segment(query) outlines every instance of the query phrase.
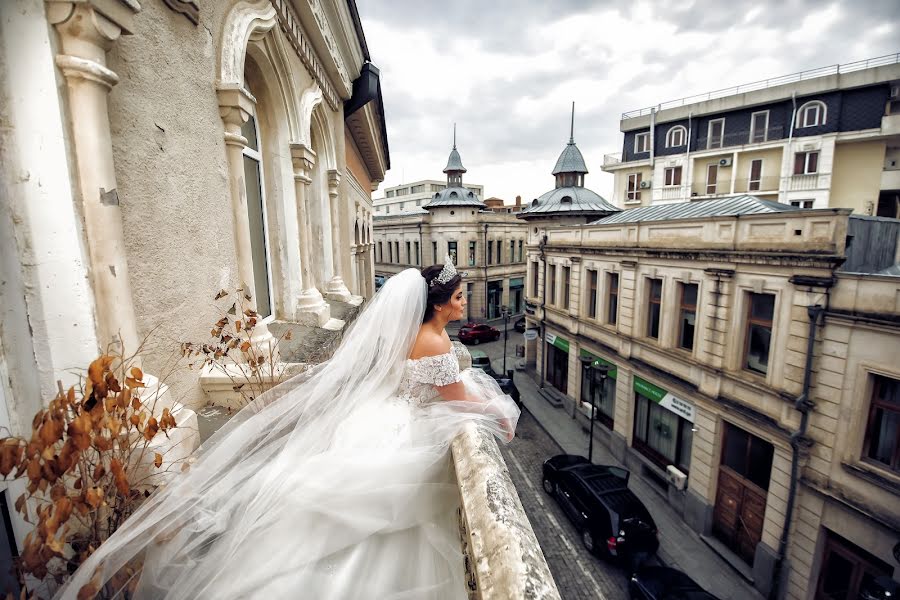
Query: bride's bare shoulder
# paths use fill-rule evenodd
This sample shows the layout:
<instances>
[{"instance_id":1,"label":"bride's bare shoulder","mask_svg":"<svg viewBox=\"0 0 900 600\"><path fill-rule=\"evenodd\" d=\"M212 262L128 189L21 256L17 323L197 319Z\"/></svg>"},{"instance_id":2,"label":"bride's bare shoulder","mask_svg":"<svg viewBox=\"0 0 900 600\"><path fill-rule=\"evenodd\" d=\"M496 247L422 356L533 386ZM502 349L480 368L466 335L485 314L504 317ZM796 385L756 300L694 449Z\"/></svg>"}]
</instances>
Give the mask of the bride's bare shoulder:
<instances>
[{"instance_id":1,"label":"bride's bare shoulder","mask_svg":"<svg viewBox=\"0 0 900 600\"><path fill-rule=\"evenodd\" d=\"M443 330L440 334L423 328L419 332L415 341L411 352L409 358L414 360L429 356L435 356L445 354L451 350L451 343L448 335Z\"/></svg>"}]
</instances>

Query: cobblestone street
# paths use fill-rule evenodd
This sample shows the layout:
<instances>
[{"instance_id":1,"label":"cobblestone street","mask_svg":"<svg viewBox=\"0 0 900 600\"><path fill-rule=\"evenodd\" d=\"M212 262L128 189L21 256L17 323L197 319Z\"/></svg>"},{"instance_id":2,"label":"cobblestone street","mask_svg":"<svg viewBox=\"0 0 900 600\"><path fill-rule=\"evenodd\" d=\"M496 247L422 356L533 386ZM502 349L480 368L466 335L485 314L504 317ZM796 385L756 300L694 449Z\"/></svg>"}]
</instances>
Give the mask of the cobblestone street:
<instances>
[{"instance_id":1,"label":"cobblestone street","mask_svg":"<svg viewBox=\"0 0 900 600\"><path fill-rule=\"evenodd\" d=\"M627 598L627 576L615 566L590 555L581 544L578 534L557 503L543 491L541 486L542 464L545 459L562 451L526 410L520 419L515 440L501 449L514 482L563 599L572 600L605 598L610 600Z\"/></svg>"}]
</instances>

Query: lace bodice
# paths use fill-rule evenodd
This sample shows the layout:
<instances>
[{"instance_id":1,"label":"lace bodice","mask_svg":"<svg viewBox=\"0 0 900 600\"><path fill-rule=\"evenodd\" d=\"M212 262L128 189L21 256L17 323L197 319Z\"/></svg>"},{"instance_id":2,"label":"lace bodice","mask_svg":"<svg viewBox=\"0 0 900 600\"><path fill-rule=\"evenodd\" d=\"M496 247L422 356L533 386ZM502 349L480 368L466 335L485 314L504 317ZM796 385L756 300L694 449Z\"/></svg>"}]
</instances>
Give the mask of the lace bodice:
<instances>
[{"instance_id":1,"label":"lace bodice","mask_svg":"<svg viewBox=\"0 0 900 600\"><path fill-rule=\"evenodd\" d=\"M460 381L460 361L468 358L468 352L464 347L455 344L448 352L440 355L428 356L417 359L407 359L398 394L402 398L416 405L421 405L437 399L440 394L436 388Z\"/></svg>"}]
</instances>

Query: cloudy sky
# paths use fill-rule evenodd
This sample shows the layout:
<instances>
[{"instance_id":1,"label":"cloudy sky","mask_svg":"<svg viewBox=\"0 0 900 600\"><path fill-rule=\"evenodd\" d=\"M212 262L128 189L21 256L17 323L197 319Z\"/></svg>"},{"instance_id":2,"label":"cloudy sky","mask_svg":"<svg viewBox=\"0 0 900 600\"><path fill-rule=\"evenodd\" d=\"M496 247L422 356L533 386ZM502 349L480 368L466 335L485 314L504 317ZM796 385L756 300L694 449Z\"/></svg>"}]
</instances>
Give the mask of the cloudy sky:
<instances>
[{"instance_id":1,"label":"cloudy sky","mask_svg":"<svg viewBox=\"0 0 900 600\"><path fill-rule=\"evenodd\" d=\"M550 171L568 139L571 101L576 103L575 139L588 164L587 186L611 200L612 176L600 171L603 155L621 150L622 136L618 129L620 113L687 96L809 69L900 52L900 0L854 0L829 3L820 0L635 2L574 0L357 0L373 62L381 69L392 168L375 197L382 197L384 187L421 179L444 178L442 171L452 144L452 123L458 123L458 147L468 172L464 181L485 185L486 196L497 196L510 203L520 194L526 202L553 187Z\"/></svg>"}]
</instances>

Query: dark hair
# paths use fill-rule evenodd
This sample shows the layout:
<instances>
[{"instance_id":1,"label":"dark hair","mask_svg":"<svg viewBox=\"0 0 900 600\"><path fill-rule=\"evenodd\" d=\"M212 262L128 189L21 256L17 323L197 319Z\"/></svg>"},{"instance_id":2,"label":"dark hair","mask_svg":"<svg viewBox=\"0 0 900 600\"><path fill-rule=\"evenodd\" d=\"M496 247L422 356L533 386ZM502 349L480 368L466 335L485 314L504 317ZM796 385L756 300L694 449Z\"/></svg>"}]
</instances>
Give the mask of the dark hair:
<instances>
[{"instance_id":1,"label":"dark hair","mask_svg":"<svg viewBox=\"0 0 900 600\"><path fill-rule=\"evenodd\" d=\"M460 285L463 278L458 273L445 283L436 282L431 286L432 281L436 279L445 265L437 264L422 269L421 273L426 282L427 290L427 294L425 311L423 319L423 323L432 319L435 313L435 306L447 303L452 298L453 294Z\"/></svg>"}]
</instances>

